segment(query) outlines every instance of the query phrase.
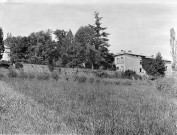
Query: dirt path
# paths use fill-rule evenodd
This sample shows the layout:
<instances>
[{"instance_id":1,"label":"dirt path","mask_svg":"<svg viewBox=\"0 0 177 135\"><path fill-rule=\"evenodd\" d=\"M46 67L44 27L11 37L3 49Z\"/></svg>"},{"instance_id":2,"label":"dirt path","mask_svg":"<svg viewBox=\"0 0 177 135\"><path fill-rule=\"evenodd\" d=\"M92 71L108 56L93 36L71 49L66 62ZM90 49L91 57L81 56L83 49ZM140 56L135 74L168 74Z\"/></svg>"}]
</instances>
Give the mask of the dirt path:
<instances>
[{"instance_id":1,"label":"dirt path","mask_svg":"<svg viewBox=\"0 0 177 135\"><path fill-rule=\"evenodd\" d=\"M9 86L7 83L0 81L0 134L63 134L61 135L67 134L74 135L71 130L70 130L61 122L60 117L56 115L54 111L46 110L43 106L38 104L33 100L31 98L17 92L13 90L12 86Z\"/></svg>"}]
</instances>

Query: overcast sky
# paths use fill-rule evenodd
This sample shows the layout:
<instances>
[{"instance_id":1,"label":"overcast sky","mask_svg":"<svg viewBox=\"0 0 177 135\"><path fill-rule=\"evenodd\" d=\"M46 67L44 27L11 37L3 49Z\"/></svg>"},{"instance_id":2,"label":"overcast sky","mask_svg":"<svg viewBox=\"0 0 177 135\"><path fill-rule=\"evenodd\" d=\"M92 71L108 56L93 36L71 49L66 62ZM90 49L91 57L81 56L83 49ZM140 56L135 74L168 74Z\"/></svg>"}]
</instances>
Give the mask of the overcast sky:
<instances>
[{"instance_id":1,"label":"overcast sky","mask_svg":"<svg viewBox=\"0 0 177 135\"><path fill-rule=\"evenodd\" d=\"M33 0L2 0L0 4L0 27L2 27L4 32L4 38L8 32L15 36L28 36L30 33L35 32L42 30L47 30L48 28L54 30L59 29L63 29L67 31L71 29L74 35L80 26L84 26L90 24L94 24L94 11L98 11L103 18L102 21L102 26L107 28L106 32L110 33L109 40L111 47L109 48L111 52L116 53L120 52L120 50L131 50L136 53L150 56L151 55L155 55L159 50L164 58L171 60L169 38L170 40L169 32L170 28L174 27L177 32L177 2L174 0L106 0L43 0L36 2Z\"/></svg>"}]
</instances>

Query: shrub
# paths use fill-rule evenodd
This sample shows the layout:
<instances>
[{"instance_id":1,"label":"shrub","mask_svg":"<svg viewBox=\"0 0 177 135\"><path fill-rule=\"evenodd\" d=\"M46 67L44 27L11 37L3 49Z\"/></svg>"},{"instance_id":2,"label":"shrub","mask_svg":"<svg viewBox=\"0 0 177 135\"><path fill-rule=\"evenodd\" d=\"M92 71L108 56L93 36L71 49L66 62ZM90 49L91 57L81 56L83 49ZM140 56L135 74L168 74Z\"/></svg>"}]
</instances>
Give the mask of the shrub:
<instances>
[{"instance_id":1,"label":"shrub","mask_svg":"<svg viewBox=\"0 0 177 135\"><path fill-rule=\"evenodd\" d=\"M103 78L107 78L108 77L108 73L107 72L102 70L99 70L95 72L96 77Z\"/></svg>"},{"instance_id":2,"label":"shrub","mask_svg":"<svg viewBox=\"0 0 177 135\"><path fill-rule=\"evenodd\" d=\"M11 68L10 67L8 74L9 79L10 78L14 78L18 77L18 75L15 69Z\"/></svg>"},{"instance_id":3,"label":"shrub","mask_svg":"<svg viewBox=\"0 0 177 135\"><path fill-rule=\"evenodd\" d=\"M118 78L122 78L122 72L120 71L116 71L114 75L114 77Z\"/></svg>"},{"instance_id":4,"label":"shrub","mask_svg":"<svg viewBox=\"0 0 177 135\"><path fill-rule=\"evenodd\" d=\"M94 83L94 79L95 80L92 76L89 80L90 83Z\"/></svg>"},{"instance_id":5,"label":"shrub","mask_svg":"<svg viewBox=\"0 0 177 135\"><path fill-rule=\"evenodd\" d=\"M21 73L20 71L19 77L22 79L28 78L29 77L28 73L27 73L23 71Z\"/></svg>"},{"instance_id":6,"label":"shrub","mask_svg":"<svg viewBox=\"0 0 177 135\"><path fill-rule=\"evenodd\" d=\"M122 85L132 85L132 81L128 80L126 80L122 82Z\"/></svg>"},{"instance_id":7,"label":"shrub","mask_svg":"<svg viewBox=\"0 0 177 135\"><path fill-rule=\"evenodd\" d=\"M132 77L136 75L136 72L131 70L126 70L124 73L124 77L127 79L132 79Z\"/></svg>"},{"instance_id":8,"label":"shrub","mask_svg":"<svg viewBox=\"0 0 177 135\"><path fill-rule=\"evenodd\" d=\"M35 77L35 73L27 73L28 75L29 80L30 79L34 79Z\"/></svg>"},{"instance_id":9,"label":"shrub","mask_svg":"<svg viewBox=\"0 0 177 135\"><path fill-rule=\"evenodd\" d=\"M105 85L109 84L109 81L104 80L101 82Z\"/></svg>"},{"instance_id":10,"label":"shrub","mask_svg":"<svg viewBox=\"0 0 177 135\"><path fill-rule=\"evenodd\" d=\"M44 73L40 73L37 75L37 79L40 80L49 80L50 78L50 77L49 73L43 72Z\"/></svg>"},{"instance_id":11,"label":"shrub","mask_svg":"<svg viewBox=\"0 0 177 135\"><path fill-rule=\"evenodd\" d=\"M3 68L9 68L10 66L10 62L8 61L3 60L1 61L0 62L0 67Z\"/></svg>"},{"instance_id":12,"label":"shrub","mask_svg":"<svg viewBox=\"0 0 177 135\"><path fill-rule=\"evenodd\" d=\"M15 62L15 67L16 69L23 68L23 64L18 62L16 64Z\"/></svg>"},{"instance_id":13,"label":"shrub","mask_svg":"<svg viewBox=\"0 0 177 135\"><path fill-rule=\"evenodd\" d=\"M77 76L77 80L79 83L83 83L86 82L87 78L86 76Z\"/></svg>"},{"instance_id":14,"label":"shrub","mask_svg":"<svg viewBox=\"0 0 177 135\"><path fill-rule=\"evenodd\" d=\"M119 85L121 84L121 81L115 81L114 84Z\"/></svg>"},{"instance_id":15,"label":"shrub","mask_svg":"<svg viewBox=\"0 0 177 135\"><path fill-rule=\"evenodd\" d=\"M53 73L52 71L51 77L55 80L57 81L60 77L58 73L56 72L58 71L54 71Z\"/></svg>"},{"instance_id":16,"label":"shrub","mask_svg":"<svg viewBox=\"0 0 177 135\"><path fill-rule=\"evenodd\" d=\"M99 79L98 79L94 82L97 84L98 84L102 81Z\"/></svg>"},{"instance_id":17,"label":"shrub","mask_svg":"<svg viewBox=\"0 0 177 135\"><path fill-rule=\"evenodd\" d=\"M132 79L139 80L137 79L141 80L143 78L139 75L135 73L137 72L131 70L127 70L124 72L121 71L117 72L119 71L115 72L115 77L117 78L128 79Z\"/></svg>"},{"instance_id":18,"label":"shrub","mask_svg":"<svg viewBox=\"0 0 177 135\"><path fill-rule=\"evenodd\" d=\"M142 80L142 77L140 75L136 74L133 76L131 77L134 77L135 80Z\"/></svg>"},{"instance_id":19,"label":"shrub","mask_svg":"<svg viewBox=\"0 0 177 135\"><path fill-rule=\"evenodd\" d=\"M54 64L48 64L48 68L50 72L53 72L55 68Z\"/></svg>"}]
</instances>

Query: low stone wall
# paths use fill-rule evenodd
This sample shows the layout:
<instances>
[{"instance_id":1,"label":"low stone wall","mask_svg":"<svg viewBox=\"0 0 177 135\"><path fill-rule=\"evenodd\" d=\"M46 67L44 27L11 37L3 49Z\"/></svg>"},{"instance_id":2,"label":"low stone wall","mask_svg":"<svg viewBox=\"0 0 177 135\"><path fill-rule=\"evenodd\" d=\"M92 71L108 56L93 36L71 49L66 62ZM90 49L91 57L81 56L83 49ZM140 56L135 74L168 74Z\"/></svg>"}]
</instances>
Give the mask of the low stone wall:
<instances>
[{"instance_id":1,"label":"low stone wall","mask_svg":"<svg viewBox=\"0 0 177 135\"><path fill-rule=\"evenodd\" d=\"M23 68L24 72L31 72L35 73L44 72L50 73L50 72L47 65L43 65L31 64L23 64ZM98 71L93 69L88 69L74 68L55 68L59 70L60 69L61 71L61 73L67 73L69 75L73 75L73 72L74 74L77 70L81 75L83 73L88 75L92 75L90 76L94 75L94 72ZM115 71L110 71L106 70L107 73L111 75L115 74Z\"/></svg>"}]
</instances>

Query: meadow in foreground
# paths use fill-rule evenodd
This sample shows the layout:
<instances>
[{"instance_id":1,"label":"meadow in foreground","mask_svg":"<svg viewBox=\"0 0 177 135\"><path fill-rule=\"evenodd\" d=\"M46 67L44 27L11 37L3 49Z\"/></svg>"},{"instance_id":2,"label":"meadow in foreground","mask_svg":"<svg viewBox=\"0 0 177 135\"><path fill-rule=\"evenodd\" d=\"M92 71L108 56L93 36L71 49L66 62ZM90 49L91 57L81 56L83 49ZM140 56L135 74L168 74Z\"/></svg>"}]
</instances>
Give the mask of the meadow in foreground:
<instances>
[{"instance_id":1,"label":"meadow in foreground","mask_svg":"<svg viewBox=\"0 0 177 135\"><path fill-rule=\"evenodd\" d=\"M86 77L79 77L74 82L74 79L67 80L62 78L54 79L48 79L13 78L3 78L3 81L7 83L14 88L14 90L25 95L26 96L31 98L36 101L38 105L43 105L46 109L56 111L55 116L60 118L60 122L65 123L66 127L78 134L89 135L131 135L136 135L140 134L143 135L147 135L151 134L153 135L172 134L170 135L176 134L176 116L175 114L176 106L170 103L168 98L158 91L154 84L146 83L141 83L137 81L125 80L118 79L117 81L109 79L104 80L100 79L90 78L82 79ZM44 133L53 133L45 131ZM58 129L58 133L61 131Z\"/></svg>"}]
</instances>

